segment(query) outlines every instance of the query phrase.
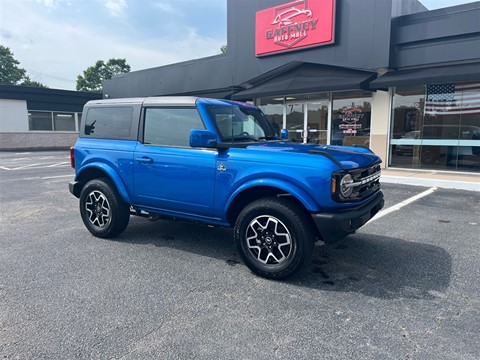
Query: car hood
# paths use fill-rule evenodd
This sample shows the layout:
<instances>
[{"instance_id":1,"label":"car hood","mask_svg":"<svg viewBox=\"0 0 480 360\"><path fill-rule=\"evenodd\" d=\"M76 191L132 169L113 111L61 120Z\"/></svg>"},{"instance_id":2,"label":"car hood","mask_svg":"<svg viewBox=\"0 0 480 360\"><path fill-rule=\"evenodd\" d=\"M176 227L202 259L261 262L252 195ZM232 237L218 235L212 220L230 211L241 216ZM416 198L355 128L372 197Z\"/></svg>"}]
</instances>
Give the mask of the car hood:
<instances>
[{"instance_id":1,"label":"car hood","mask_svg":"<svg viewBox=\"0 0 480 360\"><path fill-rule=\"evenodd\" d=\"M293 153L308 154L312 156L323 156L328 158L335 163L342 169L350 169L367 167L381 162L381 159L370 150L366 148L357 147L325 145L307 144L302 144L287 142L266 142L264 143L251 145L247 146L247 149L259 151L266 151L288 153Z\"/></svg>"}]
</instances>

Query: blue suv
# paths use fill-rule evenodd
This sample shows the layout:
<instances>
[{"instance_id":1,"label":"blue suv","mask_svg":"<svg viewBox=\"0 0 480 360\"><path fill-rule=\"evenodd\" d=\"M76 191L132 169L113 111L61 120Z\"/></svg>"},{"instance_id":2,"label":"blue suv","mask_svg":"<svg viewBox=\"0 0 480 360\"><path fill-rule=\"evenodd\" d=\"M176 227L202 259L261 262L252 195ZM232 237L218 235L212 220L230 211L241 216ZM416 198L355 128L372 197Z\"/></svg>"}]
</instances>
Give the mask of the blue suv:
<instances>
[{"instance_id":1,"label":"blue suv","mask_svg":"<svg viewBox=\"0 0 480 360\"><path fill-rule=\"evenodd\" d=\"M366 148L292 143L285 141L287 134L283 130L281 139L261 110L253 105L231 101L190 97L150 97L140 98L90 101L84 106L79 139L71 150L71 161L76 173L75 180L69 183L70 192L80 200L80 213L85 226L93 235L106 238L119 235L126 227L132 214L154 220L161 218L182 219L223 227L233 227L236 247L246 265L255 273L263 277L279 279L293 275L309 262L315 241L333 242L353 233L375 215L384 206L383 195L380 189L380 158Z\"/></svg>"}]
</instances>

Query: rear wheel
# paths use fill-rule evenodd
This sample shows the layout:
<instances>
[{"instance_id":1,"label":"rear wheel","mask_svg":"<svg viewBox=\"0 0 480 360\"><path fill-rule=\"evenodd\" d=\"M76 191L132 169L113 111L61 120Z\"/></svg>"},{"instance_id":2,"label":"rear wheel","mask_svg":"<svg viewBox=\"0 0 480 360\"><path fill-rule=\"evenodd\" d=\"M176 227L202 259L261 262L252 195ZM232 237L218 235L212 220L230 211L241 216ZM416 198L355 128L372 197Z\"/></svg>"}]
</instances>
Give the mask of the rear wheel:
<instances>
[{"instance_id":1,"label":"rear wheel","mask_svg":"<svg viewBox=\"0 0 480 360\"><path fill-rule=\"evenodd\" d=\"M314 246L314 234L312 230L312 225L303 209L291 201L285 198L265 198L253 202L243 209L236 222L234 230L234 237L237 249L246 265L255 273L266 278L281 279L291 276L300 270L309 262Z\"/></svg>"},{"instance_id":2,"label":"rear wheel","mask_svg":"<svg viewBox=\"0 0 480 360\"><path fill-rule=\"evenodd\" d=\"M130 215L129 207L120 197L115 187L110 180L101 178L89 181L82 189L80 197L80 211L83 222L89 231L94 235L98 237L107 238L113 237L124 231L128 224Z\"/></svg>"}]
</instances>

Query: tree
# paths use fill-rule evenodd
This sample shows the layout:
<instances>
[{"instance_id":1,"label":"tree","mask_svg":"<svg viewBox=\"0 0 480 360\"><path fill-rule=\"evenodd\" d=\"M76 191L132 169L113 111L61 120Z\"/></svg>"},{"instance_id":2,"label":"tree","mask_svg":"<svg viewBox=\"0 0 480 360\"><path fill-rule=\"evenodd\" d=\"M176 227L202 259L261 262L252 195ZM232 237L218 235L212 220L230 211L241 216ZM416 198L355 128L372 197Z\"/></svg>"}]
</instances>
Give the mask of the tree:
<instances>
[{"instance_id":1,"label":"tree","mask_svg":"<svg viewBox=\"0 0 480 360\"><path fill-rule=\"evenodd\" d=\"M97 92L102 93L102 81L110 79L115 75L130 72L131 68L127 63L125 59L116 59L112 58L105 63L103 60L98 60L95 65L87 68L83 73L83 75L78 75L77 78L76 90L81 91Z\"/></svg>"},{"instance_id":2,"label":"tree","mask_svg":"<svg viewBox=\"0 0 480 360\"><path fill-rule=\"evenodd\" d=\"M14 55L9 48L2 45L0 45L0 84L7 85L16 85L20 83L25 78L26 74L26 70L17 66L21 63L13 57Z\"/></svg>"},{"instance_id":3,"label":"tree","mask_svg":"<svg viewBox=\"0 0 480 360\"><path fill-rule=\"evenodd\" d=\"M220 49L221 53L222 54L226 54L228 49L227 46L228 45L222 45Z\"/></svg>"},{"instance_id":4,"label":"tree","mask_svg":"<svg viewBox=\"0 0 480 360\"><path fill-rule=\"evenodd\" d=\"M26 74L26 70L17 66L21 63L13 57L14 55L9 48L2 45L0 45L0 84L5 85L16 85L34 87L49 88L39 82L31 80L29 76Z\"/></svg>"},{"instance_id":5,"label":"tree","mask_svg":"<svg viewBox=\"0 0 480 360\"><path fill-rule=\"evenodd\" d=\"M37 81L32 80L27 76L25 76L25 80L19 85L21 86L32 87L43 88L47 88L49 87Z\"/></svg>"}]
</instances>

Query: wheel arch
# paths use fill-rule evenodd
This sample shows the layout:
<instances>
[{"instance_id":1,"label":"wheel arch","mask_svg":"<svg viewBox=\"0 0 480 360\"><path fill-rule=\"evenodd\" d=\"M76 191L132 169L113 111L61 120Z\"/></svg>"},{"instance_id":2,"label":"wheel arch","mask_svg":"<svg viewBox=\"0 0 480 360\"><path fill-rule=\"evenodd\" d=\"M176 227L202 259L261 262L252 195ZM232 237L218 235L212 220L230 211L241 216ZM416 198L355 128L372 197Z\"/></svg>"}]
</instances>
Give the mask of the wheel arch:
<instances>
[{"instance_id":1,"label":"wheel arch","mask_svg":"<svg viewBox=\"0 0 480 360\"><path fill-rule=\"evenodd\" d=\"M111 168L102 164L95 164L84 168L78 173L75 180L83 185L77 188L80 193L84 185L89 181L94 179L105 178L109 179L115 187L121 197L126 204L131 204L131 199L126 187L118 174ZM77 194L74 195L77 196Z\"/></svg>"},{"instance_id":2,"label":"wheel arch","mask_svg":"<svg viewBox=\"0 0 480 360\"><path fill-rule=\"evenodd\" d=\"M247 184L239 188L232 196L227 205L226 214L228 222L233 225L235 222L242 209L250 203L261 198L276 197L286 197L291 201L295 203L308 214L310 211L318 211L318 207L314 200L304 191L293 186L288 186L277 181L268 182L268 181L263 180L253 183Z\"/></svg>"}]
</instances>

